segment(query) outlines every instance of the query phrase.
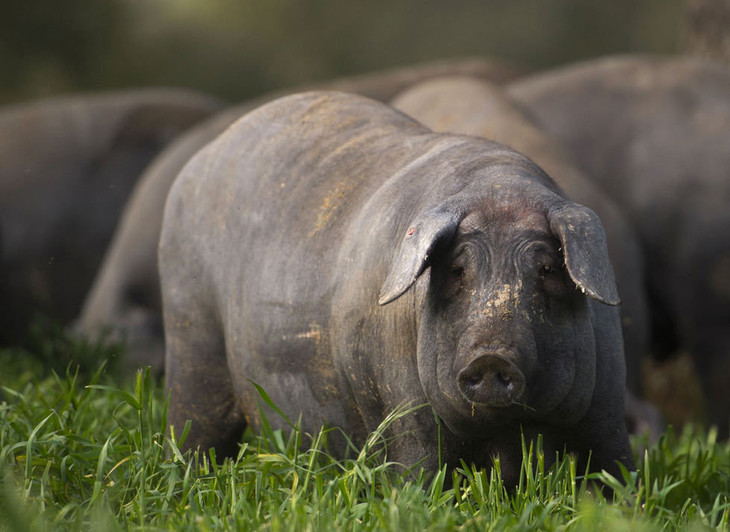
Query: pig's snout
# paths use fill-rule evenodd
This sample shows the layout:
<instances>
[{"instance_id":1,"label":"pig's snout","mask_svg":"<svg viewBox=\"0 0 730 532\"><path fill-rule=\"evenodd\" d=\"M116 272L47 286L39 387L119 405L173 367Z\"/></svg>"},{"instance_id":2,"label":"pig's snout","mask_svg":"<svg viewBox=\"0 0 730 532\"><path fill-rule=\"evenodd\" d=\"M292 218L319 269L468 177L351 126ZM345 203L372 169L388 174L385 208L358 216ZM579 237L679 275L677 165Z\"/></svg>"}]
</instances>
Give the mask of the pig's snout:
<instances>
[{"instance_id":1,"label":"pig's snout","mask_svg":"<svg viewBox=\"0 0 730 532\"><path fill-rule=\"evenodd\" d=\"M470 402L490 407L505 407L515 403L520 403L524 399L526 384L525 376L513 362L504 356L496 354L482 354L473 360L458 373L457 379L460 392Z\"/></svg>"}]
</instances>

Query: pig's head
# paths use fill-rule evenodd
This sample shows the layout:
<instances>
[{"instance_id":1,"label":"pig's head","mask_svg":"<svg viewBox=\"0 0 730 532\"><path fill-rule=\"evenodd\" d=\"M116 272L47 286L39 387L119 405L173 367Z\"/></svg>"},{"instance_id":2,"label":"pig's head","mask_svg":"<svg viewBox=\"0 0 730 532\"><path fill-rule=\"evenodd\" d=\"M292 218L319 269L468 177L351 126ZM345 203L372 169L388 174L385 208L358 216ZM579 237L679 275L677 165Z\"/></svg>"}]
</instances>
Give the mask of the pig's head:
<instances>
[{"instance_id":1,"label":"pig's head","mask_svg":"<svg viewBox=\"0 0 730 532\"><path fill-rule=\"evenodd\" d=\"M381 292L380 305L388 304L415 285L418 327L418 375L429 402L453 433L468 438L486 436L491 429L506 423L532 420L558 425L571 425L587 412L594 391L596 346L587 296L608 305L619 304L612 269L607 255L604 229L594 212L550 192L537 196L523 190L512 191L498 188L475 200L450 200L424 210L411 221Z\"/></svg>"}]
</instances>

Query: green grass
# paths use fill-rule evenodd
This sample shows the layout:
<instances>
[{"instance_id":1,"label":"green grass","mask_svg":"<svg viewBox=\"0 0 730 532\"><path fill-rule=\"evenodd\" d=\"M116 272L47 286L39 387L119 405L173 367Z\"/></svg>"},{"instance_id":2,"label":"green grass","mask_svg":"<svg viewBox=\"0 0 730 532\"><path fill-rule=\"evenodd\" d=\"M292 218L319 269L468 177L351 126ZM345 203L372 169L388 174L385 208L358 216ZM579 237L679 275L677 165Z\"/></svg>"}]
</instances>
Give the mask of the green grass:
<instances>
[{"instance_id":1,"label":"green grass","mask_svg":"<svg viewBox=\"0 0 730 532\"><path fill-rule=\"evenodd\" d=\"M498 465L489 472L464 465L453 473L442 470L430 479L417 469L405 475L399 465L388 463L385 427L409 410L395 412L349 459L336 461L326 452L329 430L310 435L295 429L284 432L265 427L261 436L246 435L237 457L216 465L215 453L181 453L177 443L166 435L166 400L162 389L146 371L124 380L103 366L94 371L85 353L105 354L95 346L60 342L50 349L64 349L71 360L85 359L85 370L48 371L28 361L18 360L19 351L0 351L0 364L12 370L3 372L0 411L0 530L315 530L551 530L622 530L727 529L730 518L730 444L717 442L714 433L688 427L678 435L671 431L637 458L639 470L619 480L604 474L592 475L586 483L571 456L560 458L552 467L546 467L539 442L524 445L525 464L518 488L509 492L502 483ZM596 487L603 482L615 490L608 501Z\"/></svg>"}]
</instances>

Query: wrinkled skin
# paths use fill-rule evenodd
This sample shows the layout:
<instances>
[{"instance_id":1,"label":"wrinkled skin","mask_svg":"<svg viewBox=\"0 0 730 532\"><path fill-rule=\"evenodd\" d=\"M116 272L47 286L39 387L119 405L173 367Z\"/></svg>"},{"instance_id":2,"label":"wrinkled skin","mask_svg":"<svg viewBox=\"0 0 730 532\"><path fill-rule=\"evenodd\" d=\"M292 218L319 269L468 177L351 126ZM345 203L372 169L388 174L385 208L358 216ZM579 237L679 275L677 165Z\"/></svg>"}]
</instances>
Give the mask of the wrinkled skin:
<instances>
[{"instance_id":1,"label":"wrinkled skin","mask_svg":"<svg viewBox=\"0 0 730 532\"><path fill-rule=\"evenodd\" d=\"M689 351L699 372L707 399L709 420L720 427L720 433L727 437L730 401L726 383L730 362L730 215L727 210L730 203L730 69L725 65L689 58L619 57L576 65L534 77L508 87L511 96L525 106L546 130L559 139L573 157L627 213L638 232L645 254L653 324L654 353L662 358L681 348Z\"/></svg>"},{"instance_id":2,"label":"wrinkled skin","mask_svg":"<svg viewBox=\"0 0 730 532\"><path fill-rule=\"evenodd\" d=\"M164 215L159 257L166 338L166 378L171 394L169 421L179 431L188 418L193 422L186 446L215 447L220 455L233 454L245 424L260 428L256 391L250 381L260 384L291 419L300 419L305 432L314 434L323 423L340 427L359 444L397 405L429 403L441 422L443 460L452 467L464 460L487 468L498 455L506 483L515 484L521 463L520 427L528 438L544 434L546 458L563 449L579 453L582 468L591 450L591 468L618 472L617 461L632 469L633 465L623 413L624 365L617 294L600 221L593 211L563 198L550 178L529 160L504 146L474 137L437 134L385 105L353 95L318 91L284 98L251 112L196 155L183 170L170 192ZM391 430L400 437L388 446L388 459L434 471L439 463L438 423L429 407L399 420ZM332 453L344 455L343 442L332 441ZM269 411L271 424L284 428L284 422Z\"/></svg>"},{"instance_id":3,"label":"wrinkled skin","mask_svg":"<svg viewBox=\"0 0 730 532\"><path fill-rule=\"evenodd\" d=\"M163 209L168 190L174 179L191 156L226 129L234 121L257 106L294 91L275 92L218 113L183 136L162 153L147 169L132 194L99 272L87 297L76 328L81 332L94 335L101 328L112 326L128 343L129 366L151 365L157 373L161 373L164 355L159 288L156 259ZM516 78L517 72L497 61L486 59L467 60L430 63L334 80L322 84L316 88L356 93L383 101L389 100L397 93L411 84L437 76L461 74L501 82Z\"/></svg>"},{"instance_id":4,"label":"wrinkled skin","mask_svg":"<svg viewBox=\"0 0 730 532\"><path fill-rule=\"evenodd\" d=\"M219 108L219 103L209 97L186 91L147 90L56 98L0 108L0 227L2 246L0 261L0 298L3 302L0 318L0 346L23 342L34 313L38 312L66 324L77 316L129 192L145 166L175 136Z\"/></svg>"},{"instance_id":5,"label":"wrinkled skin","mask_svg":"<svg viewBox=\"0 0 730 532\"><path fill-rule=\"evenodd\" d=\"M628 373L627 384L630 393L641 395L640 379L641 361L648 348L648 320L642 257L637 236L624 215L610 198L601 190L575 165L557 142L537 128L500 87L481 80L454 76L430 80L410 87L391 101L392 105L435 131L477 135L502 143L529 157L550 175L570 198L596 211L606 229L609 254L616 276L621 303L622 324ZM632 429L638 433L648 432L651 440L657 440L665 426L657 410L651 405L634 398L627 398L627 419Z\"/></svg>"}]
</instances>

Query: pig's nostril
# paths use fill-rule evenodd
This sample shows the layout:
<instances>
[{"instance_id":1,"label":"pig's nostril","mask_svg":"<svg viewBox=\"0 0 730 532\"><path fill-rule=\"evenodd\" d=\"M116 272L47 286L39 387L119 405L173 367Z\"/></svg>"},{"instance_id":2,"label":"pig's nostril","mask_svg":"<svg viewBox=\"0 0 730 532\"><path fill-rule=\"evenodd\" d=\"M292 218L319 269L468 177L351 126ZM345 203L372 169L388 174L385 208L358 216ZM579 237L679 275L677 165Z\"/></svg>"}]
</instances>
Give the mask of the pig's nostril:
<instances>
[{"instance_id":1,"label":"pig's nostril","mask_svg":"<svg viewBox=\"0 0 730 532\"><path fill-rule=\"evenodd\" d=\"M497 374L499 382L500 382L506 387L508 387L512 382L512 378L510 375L502 373L503 372L498 372Z\"/></svg>"}]
</instances>

